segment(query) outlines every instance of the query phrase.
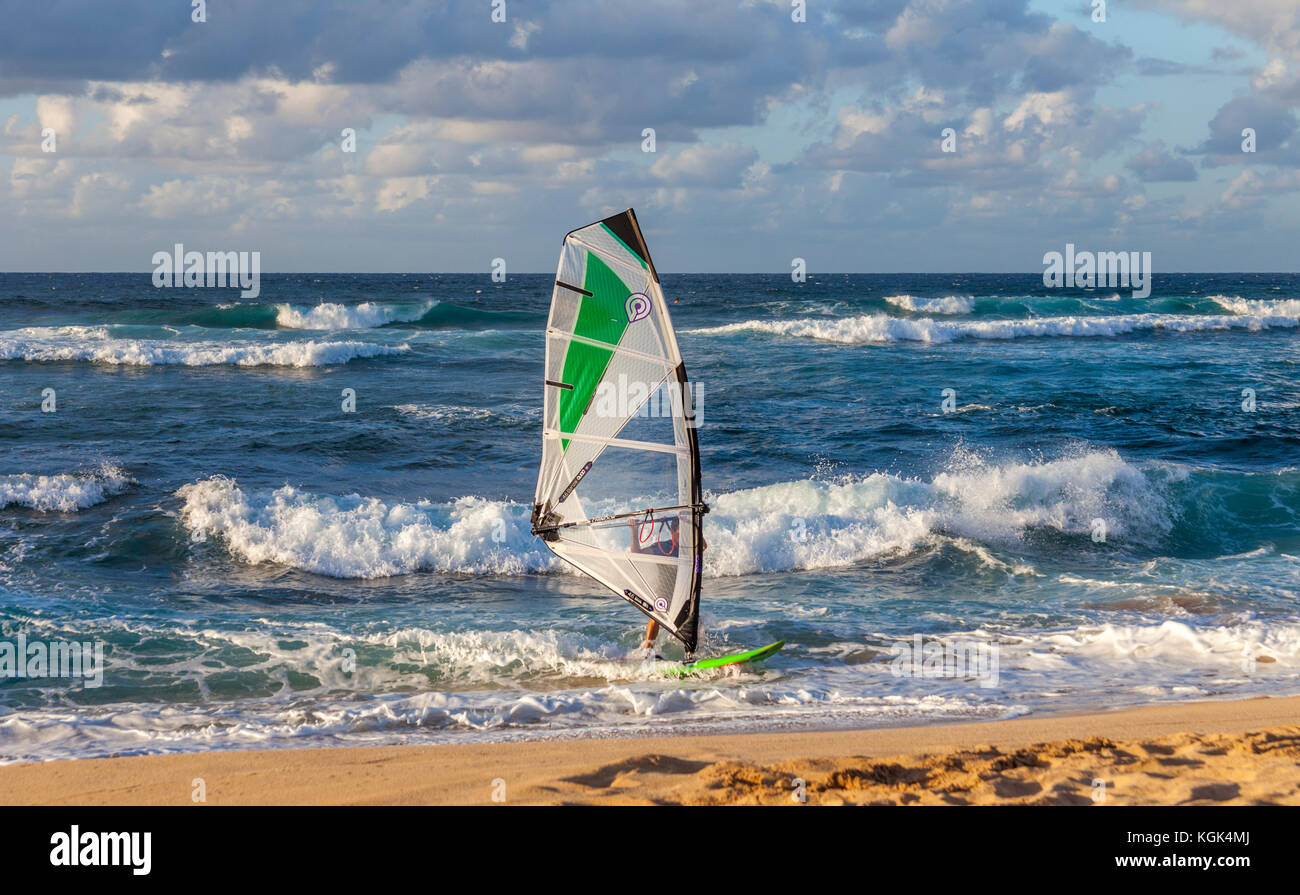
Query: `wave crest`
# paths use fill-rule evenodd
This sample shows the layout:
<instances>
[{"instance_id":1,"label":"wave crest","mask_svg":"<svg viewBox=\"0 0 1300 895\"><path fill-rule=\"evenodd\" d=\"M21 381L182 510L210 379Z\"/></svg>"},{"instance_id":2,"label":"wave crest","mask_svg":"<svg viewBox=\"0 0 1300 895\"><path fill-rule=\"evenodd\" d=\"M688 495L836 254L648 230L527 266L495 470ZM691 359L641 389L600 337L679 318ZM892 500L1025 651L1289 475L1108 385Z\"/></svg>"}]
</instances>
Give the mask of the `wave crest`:
<instances>
[{"instance_id":1,"label":"wave crest","mask_svg":"<svg viewBox=\"0 0 1300 895\"><path fill-rule=\"evenodd\" d=\"M906 294L902 295L885 296L883 300L907 311L924 313L954 315L969 314L973 310L975 301L973 296L947 296L936 298L921 298Z\"/></svg>"},{"instance_id":2,"label":"wave crest","mask_svg":"<svg viewBox=\"0 0 1300 895\"><path fill-rule=\"evenodd\" d=\"M59 474L50 476L26 474L0 476L0 508L15 505L43 512L75 512L101 503L125 490L133 481L123 470L115 466L105 464L95 471L87 473Z\"/></svg>"},{"instance_id":3,"label":"wave crest","mask_svg":"<svg viewBox=\"0 0 1300 895\"><path fill-rule=\"evenodd\" d=\"M1220 295L1208 297L1221 307L1236 315L1273 316L1300 318L1300 300L1292 299L1271 300L1267 299L1245 299L1238 296L1231 297Z\"/></svg>"},{"instance_id":4,"label":"wave crest","mask_svg":"<svg viewBox=\"0 0 1300 895\"><path fill-rule=\"evenodd\" d=\"M306 308L285 304L277 305L276 323L280 328L307 330L338 330L375 328L398 322L413 322L421 320L435 305L434 300L421 303L388 303L366 302L355 305L327 302Z\"/></svg>"},{"instance_id":5,"label":"wave crest","mask_svg":"<svg viewBox=\"0 0 1300 895\"><path fill-rule=\"evenodd\" d=\"M967 338L1004 340L1032 337L1103 337L1143 331L1195 332L1240 329L1255 331L1278 327L1300 327L1300 315L1291 316L1281 313L1264 314L1210 315L1142 314L1095 316L1068 316L1013 320L961 321L937 321L929 318L905 319L876 314L834 319L811 318L773 321L753 320L693 330L695 334L724 335L745 332L764 333L853 345L907 341L945 343Z\"/></svg>"},{"instance_id":6,"label":"wave crest","mask_svg":"<svg viewBox=\"0 0 1300 895\"><path fill-rule=\"evenodd\" d=\"M377 578L422 570L482 574L518 574L553 570L559 562L531 535L527 507L466 496L446 506L426 502L388 504L376 498L320 496L304 492L287 485L271 492L246 491L230 478L215 477L182 487L177 493L183 501L182 520L191 533L218 537L237 558L250 563L274 562L338 578Z\"/></svg>"},{"instance_id":7,"label":"wave crest","mask_svg":"<svg viewBox=\"0 0 1300 895\"><path fill-rule=\"evenodd\" d=\"M717 495L709 517L706 574L725 576L842 566L914 550L943 538L986 544L1016 542L1032 531L1049 530L1070 536L1091 534L1097 518L1104 520L1108 537L1141 541L1159 537L1170 529L1174 517L1156 482L1109 450L1048 462L991 465L967 455L929 482L879 473L846 483L801 480ZM190 530L219 538L233 555L246 562L275 562L339 578L371 578L421 571L510 575L567 570L530 533L528 505L465 496L449 504L385 502L376 498L321 496L286 486L273 491L245 491L231 479L216 477L182 487L182 520Z\"/></svg>"},{"instance_id":8,"label":"wave crest","mask_svg":"<svg viewBox=\"0 0 1300 895\"><path fill-rule=\"evenodd\" d=\"M0 360L18 360L28 362L80 361L121 366L143 366L166 365L202 366L219 365L315 367L342 364L354 359L401 354L411 349L405 344L392 346L355 341L318 341L262 342L247 340L218 341L206 340L177 340L115 337L109 327L68 326L27 328L0 333Z\"/></svg>"}]
</instances>

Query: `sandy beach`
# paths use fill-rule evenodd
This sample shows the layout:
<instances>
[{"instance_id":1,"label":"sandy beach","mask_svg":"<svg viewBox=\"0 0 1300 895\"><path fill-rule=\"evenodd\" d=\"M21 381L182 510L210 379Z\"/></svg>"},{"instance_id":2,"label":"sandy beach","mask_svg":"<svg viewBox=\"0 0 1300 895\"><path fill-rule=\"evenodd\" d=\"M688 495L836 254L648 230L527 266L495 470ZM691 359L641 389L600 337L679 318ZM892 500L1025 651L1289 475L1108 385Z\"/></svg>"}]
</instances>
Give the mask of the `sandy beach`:
<instances>
[{"instance_id":1,"label":"sandy beach","mask_svg":"<svg viewBox=\"0 0 1300 895\"><path fill-rule=\"evenodd\" d=\"M551 804L796 804L800 789L811 804L1300 804L1300 697L1154 706L1113 712L881 730L547 741L483 744L257 751L125 757L25 764L0 768L0 801L7 804L138 805L191 804L200 777L208 804Z\"/></svg>"}]
</instances>

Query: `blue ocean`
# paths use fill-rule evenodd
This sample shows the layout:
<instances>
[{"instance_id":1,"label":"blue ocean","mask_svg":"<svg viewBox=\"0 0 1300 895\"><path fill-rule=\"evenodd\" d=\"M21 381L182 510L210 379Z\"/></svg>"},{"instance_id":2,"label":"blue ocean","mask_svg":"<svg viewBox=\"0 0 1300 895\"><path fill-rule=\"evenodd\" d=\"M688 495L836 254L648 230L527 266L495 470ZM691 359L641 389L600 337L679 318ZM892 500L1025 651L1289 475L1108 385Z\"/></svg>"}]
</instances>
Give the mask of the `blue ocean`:
<instances>
[{"instance_id":1,"label":"blue ocean","mask_svg":"<svg viewBox=\"0 0 1300 895\"><path fill-rule=\"evenodd\" d=\"M787 641L767 664L678 681L628 657L645 627L640 613L558 562L530 532L529 513L540 454L544 332L553 276L265 274L256 300L230 289L154 288L149 274L8 274L0 274L0 640L103 642L103 684L39 675L0 677L0 761L177 751L902 725L1186 700L1300 693L1300 274L1159 274L1147 299L1127 289L1045 289L1041 274L899 275L664 275L663 284L696 393L707 515L701 656ZM898 644L973 644L996 656L996 674L908 674Z\"/></svg>"}]
</instances>

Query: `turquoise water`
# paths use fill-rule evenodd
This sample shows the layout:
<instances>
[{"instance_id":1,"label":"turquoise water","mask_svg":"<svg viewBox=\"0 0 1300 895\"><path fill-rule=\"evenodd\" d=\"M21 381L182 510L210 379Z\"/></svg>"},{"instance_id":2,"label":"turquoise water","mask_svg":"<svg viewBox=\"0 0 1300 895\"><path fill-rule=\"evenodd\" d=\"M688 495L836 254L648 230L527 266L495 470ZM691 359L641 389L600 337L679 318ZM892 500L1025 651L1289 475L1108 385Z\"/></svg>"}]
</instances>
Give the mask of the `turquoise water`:
<instances>
[{"instance_id":1,"label":"turquoise water","mask_svg":"<svg viewBox=\"0 0 1300 895\"><path fill-rule=\"evenodd\" d=\"M1300 693L1300 275L1162 275L1144 301L1121 290L1045 290L1038 275L821 275L795 285L787 276L665 275L664 283L699 404L708 519L701 655L788 641L766 668L690 681L668 680L628 656L644 626L635 610L561 567L529 533L528 512L536 473L548 276L316 275L263 276L261 297L245 303L231 290L153 288L149 275L0 273L0 639L104 641L103 687L56 678L0 678L0 760L202 749L900 724L1197 698ZM898 677L889 649L913 638L996 650L997 674ZM355 412L343 412L344 389L355 390ZM56 412L40 411L52 388Z\"/></svg>"}]
</instances>

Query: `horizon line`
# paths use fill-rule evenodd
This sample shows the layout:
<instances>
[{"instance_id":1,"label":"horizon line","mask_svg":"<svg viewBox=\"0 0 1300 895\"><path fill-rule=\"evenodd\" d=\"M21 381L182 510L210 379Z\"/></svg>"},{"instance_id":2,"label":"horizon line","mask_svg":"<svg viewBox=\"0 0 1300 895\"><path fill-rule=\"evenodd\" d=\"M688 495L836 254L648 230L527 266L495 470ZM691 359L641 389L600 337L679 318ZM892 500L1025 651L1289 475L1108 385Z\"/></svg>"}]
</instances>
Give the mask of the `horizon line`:
<instances>
[{"instance_id":1,"label":"horizon line","mask_svg":"<svg viewBox=\"0 0 1300 895\"><path fill-rule=\"evenodd\" d=\"M1043 271L1013 271L1001 270L979 271L899 271L829 271L805 274L810 278L814 276L960 276L1014 275L1043 276ZM346 275L491 276L492 271L415 271L381 270L328 271L312 270L261 270L258 275L315 275L338 276ZM0 270L0 275L81 274L154 275L152 270ZM1198 274L1233 275L1300 275L1298 270L1177 270L1153 272L1154 276ZM677 276L790 276L790 271L659 271L660 275ZM507 274L507 278L517 276L554 276L548 271L522 271Z\"/></svg>"}]
</instances>

